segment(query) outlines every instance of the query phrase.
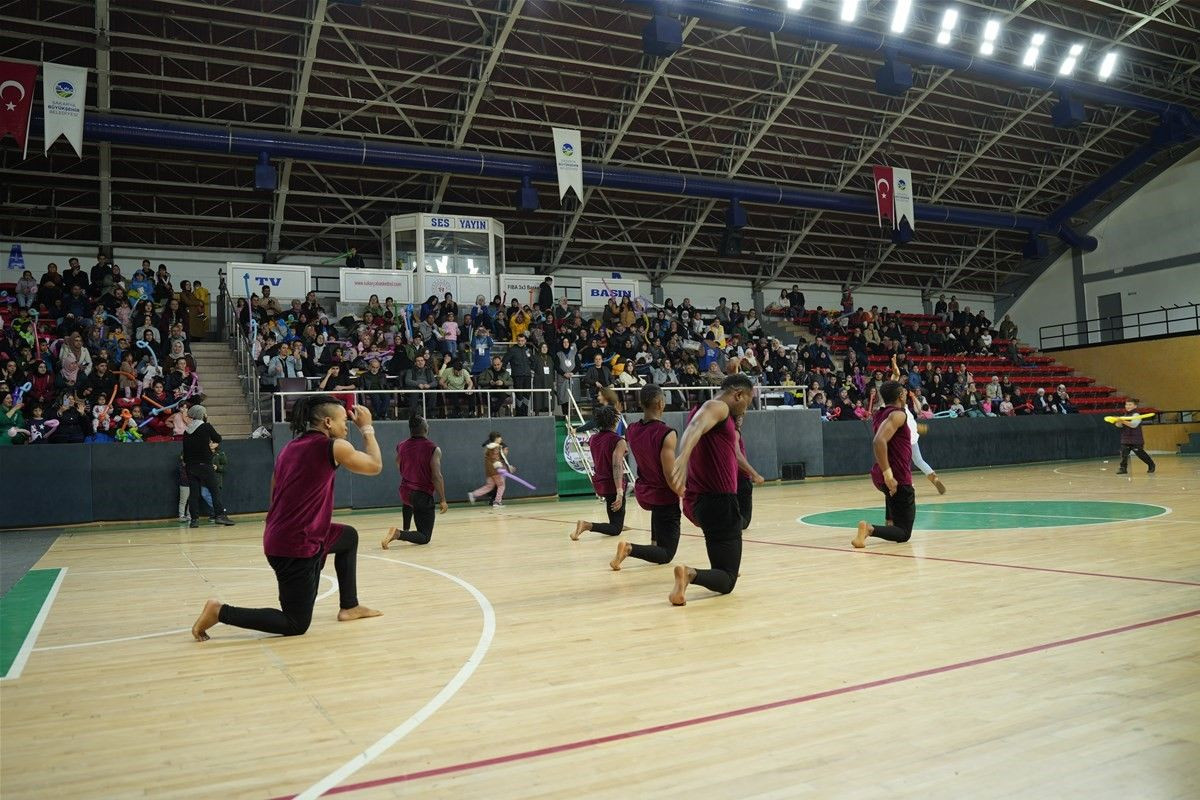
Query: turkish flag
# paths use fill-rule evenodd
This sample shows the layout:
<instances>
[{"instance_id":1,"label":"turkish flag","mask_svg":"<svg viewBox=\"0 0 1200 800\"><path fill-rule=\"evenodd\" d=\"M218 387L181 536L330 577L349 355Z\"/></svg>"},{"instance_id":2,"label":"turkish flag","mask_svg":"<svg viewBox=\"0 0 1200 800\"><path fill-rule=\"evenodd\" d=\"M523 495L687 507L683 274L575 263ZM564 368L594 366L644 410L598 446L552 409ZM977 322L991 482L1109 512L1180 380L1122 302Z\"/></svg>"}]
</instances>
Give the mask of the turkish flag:
<instances>
[{"instance_id":1,"label":"turkish flag","mask_svg":"<svg viewBox=\"0 0 1200 800\"><path fill-rule=\"evenodd\" d=\"M892 168L883 166L873 166L873 173L877 210L877 218L881 226L883 218L888 219L892 227L895 228L894 199L894 181Z\"/></svg>"},{"instance_id":2,"label":"turkish flag","mask_svg":"<svg viewBox=\"0 0 1200 800\"><path fill-rule=\"evenodd\" d=\"M6 136L11 135L22 150L23 159L27 151L28 132L38 68L37 64L30 64L0 61L0 141Z\"/></svg>"}]
</instances>

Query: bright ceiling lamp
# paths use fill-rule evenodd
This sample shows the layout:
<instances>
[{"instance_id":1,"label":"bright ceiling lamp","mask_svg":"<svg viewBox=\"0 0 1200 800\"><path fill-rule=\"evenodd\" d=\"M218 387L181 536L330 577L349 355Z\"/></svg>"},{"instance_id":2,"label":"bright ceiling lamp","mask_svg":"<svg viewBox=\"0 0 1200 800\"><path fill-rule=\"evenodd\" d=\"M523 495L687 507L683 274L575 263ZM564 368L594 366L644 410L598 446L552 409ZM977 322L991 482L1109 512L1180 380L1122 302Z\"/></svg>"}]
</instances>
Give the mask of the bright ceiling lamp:
<instances>
[{"instance_id":1,"label":"bright ceiling lamp","mask_svg":"<svg viewBox=\"0 0 1200 800\"><path fill-rule=\"evenodd\" d=\"M948 45L951 41L952 32L957 25L958 17L958 12L956 8L950 7L944 13L936 40L939 45Z\"/></svg>"},{"instance_id":2,"label":"bright ceiling lamp","mask_svg":"<svg viewBox=\"0 0 1200 800\"><path fill-rule=\"evenodd\" d=\"M1000 22L995 19L989 19L985 25L983 39L980 48L981 55L992 55L995 50L995 42L999 35L1000 29Z\"/></svg>"},{"instance_id":3,"label":"bright ceiling lamp","mask_svg":"<svg viewBox=\"0 0 1200 800\"><path fill-rule=\"evenodd\" d=\"M1103 60L1099 69L1099 78L1106 81L1112 74L1115 68L1118 56L1116 51L1110 51L1105 55Z\"/></svg>"},{"instance_id":4,"label":"bright ceiling lamp","mask_svg":"<svg viewBox=\"0 0 1200 800\"><path fill-rule=\"evenodd\" d=\"M787 0L787 9L797 11L802 9L805 0Z\"/></svg>"},{"instance_id":5,"label":"bright ceiling lamp","mask_svg":"<svg viewBox=\"0 0 1200 800\"><path fill-rule=\"evenodd\" d=\"M911 10L912 0L897 0L895 9L891 24L891 31L898 34L902 33L906 30Z\"/></svg>"},{"instance_id":6,"label":"bright ceiling lamp","mask_svg":"<svg viewBox=\"0 0 1200 800\"><path fill-rule=\"evenodd\" d=\"M1063 62L1058 71L1060 75L1067 76L1072 74L1077 63L1078 58L1082 53L1085 47L1081 44L1074 44L1070 47L1068 56Z\"/></svg>"},{"instance_id":7,"label":"bright ceiling lamp","mask_svg":"<svg viewBox=\"0 0 1200 800\"><path fill-rule=\"evenodd\" d=\"M1024 55L1022 62L1023 66L1031 68L1035 67L1040 53L1040 48L1045 42L1045 35L1042 33L1036 33L1031 37L1031 42Z\"/></svg>"},{"instance_id":8,"label":"bright ceiling lamp","mask_svg":"<svg viewBox=\"0 0 1200 800\"><path fill-rule=\"evenodd\" d=\"M858 11L859 0L842 0L840 19L844 22L852 22L856 19Z\"/></svg>"}]
</instances>

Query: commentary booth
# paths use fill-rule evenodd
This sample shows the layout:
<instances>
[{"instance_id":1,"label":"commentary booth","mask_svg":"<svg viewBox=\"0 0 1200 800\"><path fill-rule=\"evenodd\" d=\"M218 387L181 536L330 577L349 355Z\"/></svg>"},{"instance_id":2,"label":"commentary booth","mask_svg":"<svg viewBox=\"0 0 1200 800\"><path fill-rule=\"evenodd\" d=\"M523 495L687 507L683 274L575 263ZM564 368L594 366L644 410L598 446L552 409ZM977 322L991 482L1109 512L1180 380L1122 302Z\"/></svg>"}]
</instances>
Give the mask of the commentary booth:
<instances>
[{"instance_id":1,"label":"commentary booth","mask_svg":"<svg viewBox=\"0 0 1200 800\"><path fill-rule=\"evenodd\" d=\"M480 293L489 300L501 291L500 278L504 271L504 226L494 218L443 214L412 214L390 217L381 230L381 261L384 268L404 273L409 287L408 297L403 299L393 291L392 295L398 303L420 303L433 294L440 298L449 291L459 303L469 303ZM343 279L343 301L357 301L361 293ZM365 301L371 292L360 299Z\"/></svg>"}]
</instances>

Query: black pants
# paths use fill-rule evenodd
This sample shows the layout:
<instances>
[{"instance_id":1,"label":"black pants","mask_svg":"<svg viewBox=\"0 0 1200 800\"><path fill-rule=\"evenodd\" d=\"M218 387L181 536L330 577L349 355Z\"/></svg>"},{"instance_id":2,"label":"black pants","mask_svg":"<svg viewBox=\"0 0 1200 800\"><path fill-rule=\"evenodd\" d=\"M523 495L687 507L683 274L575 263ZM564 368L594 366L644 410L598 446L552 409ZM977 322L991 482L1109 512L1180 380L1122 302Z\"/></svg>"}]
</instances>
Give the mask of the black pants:
<instances>
[{"instance_id":1,"label":"black pants","mask_svg":"<svg viewBox=\"0 0 1200 800\"><path fill-rule=\"evenodd\" d=\"M1121 460L1119 470L1126 471L1128 467L1129 457L1130 453L1135 454L1150 470L1154 470L1156 465L1153 460L1145 450L1143 446L1126 445L1122 445L1121 450Z\"/></svg>"},{"instance_id":2,"label":"black pants","mask_svg":"<svg viewBox=\"0 0 1200 800\"><path fill-rule=\"evenodd\" d=\"M215 471L211 463L202 463L198 462L185 464L189 480L189 512L192 520L199 520L202 502L201 495L201 487L208 488L212 498L212 508L214 515L221 516L225 514L226 510L222 503Z\"/></svg>"},{"instance_id":3,"label":"black pants","mask_svg":"<svg viewBox=\"0 0 1200 800\"><path fill-rule=\"evenodd\" d=\"M223 605L219 613L219 621L228 625L287 636L302 635L309 628L318 591L320 575L326 556L320 554L307 558L267 556L267 560L275 572L279 587L279 598L281 609L250 609ZM344 525L336 525L342 532L328 552L334 555L342 610L358 606L356 584L356 562L358 535L355 528Z\"/></svg>"},{"instance_id":4,"label":"black pants","mask_svg":"<svg viewBox=\"0 0 1200 800\"><path fill-rule=\"evenodd\" d=\"M626 502L622 503L621 508L615 512L612 507L617 497L616 493L604 497L608 519L608 523L590 523L590 530L596 532L612 536L618 535L623 531L626 508Z\"/></svg>"},{"instance_id":5,"label":"black pants","mask_svg":"<svg viewBox=\"0 0 1200 800\"><path fill-rule=\"evenodd\" d=\"M629 556L657 564L666 564L673 560L679 543L681 514L679 503L651 506L651 545L632 544Z\"/></svg>"},{"instance_id":6,"label":"black pants","mask_svg":"<svg viewBox=\"0 0 1200 800\"><path fill-rule=\"evenodd\" d=\"M742 519L736 494L711 494L697 497L693 510L693 514L703 532L711 569L697 571L692 583L722 594L727 594L733 591L739 573L742 550L741 527Z\"/></svg>"},{"instance_id":7,"label":"black pants","mask_svg":"<svg viewBox=\"0 0 1200 800\"><path fill-rule=\"evenodd\" d=\"M753 482L747 477L739 473L737 497L742 527L740 528L744 531L750 526L752 517L752 502Z\"/></svg>"},{"instance_id":8,"label":"black pants","mask_svg":"<svg viewBox=\"0 0 1200 800\"><path fill-rule=\"evenodd\" d=\"M404 520L402 532L397 535L396 539L420 545L426 544L431 541L436 517L434 499L431 495L423 492L413 491L410 494L410 505L403 506L403 516ZM409 531L408 526L413 518L416 523L416 531Z\"/></svg>"},{"instance_id":9,"label":"black pants","mask_svg":"<svg viewBox=\"0 0 1200 800\"><path fill-rule=\"evenodd\" d=\"M881 526L874 526L872 536L895 542L906 542L911 538L916 512L915 493L912 485L898 485L895 495L889 495L885 489L883 490L886 500L886 517L892 524Z\"/></svg>"}]
</instances>

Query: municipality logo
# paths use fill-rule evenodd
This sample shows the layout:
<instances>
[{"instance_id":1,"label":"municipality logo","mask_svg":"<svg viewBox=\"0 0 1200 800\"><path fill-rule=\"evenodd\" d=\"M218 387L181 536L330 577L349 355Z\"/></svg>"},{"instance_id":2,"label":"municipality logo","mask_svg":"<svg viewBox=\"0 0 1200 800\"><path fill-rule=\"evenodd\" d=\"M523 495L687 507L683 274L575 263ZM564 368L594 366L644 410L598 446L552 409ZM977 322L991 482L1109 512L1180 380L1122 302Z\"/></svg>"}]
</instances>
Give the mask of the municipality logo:
<instances>
[{"instance_id":1,"label":"municipality logo","mask_svg":"<svg viewBox=\"0 0 1200 800\"><path fill-rule=\"evenodd\" d=\"M574 156L574 150L573 146L569 143L564 143L561 148L563 156L570 158Z\"/></svg>"},{"instance_id":2,"label":"municipality logo","mask_svg":"<svg viewBox=\"0 0 1200 800\"><path fill-rule=\"evenodd\" d=\"M897 186L898 190L907 190L907 182L903 179L897 179Z\"/></svg>"},{"instance_id":3,"label":"municipality logo","mask_svg":"<svg viewBox=\"0 0 1200 800\"><path fill-rule=\"evenodd\" d=\"M588 474L592 463L590 455L590 439L593 432L576 433L573 437L568 431L564 438L563 447L564 460L571 469L580 474Z\"/></svg>"},{"instance_id":4,"label":"municipality logo","mask_svg":"<svg viewBox=\"0 0 1200 800\"><path fill-rule=\"evenodd\" d=\"M55 87L55 92L61 99L68 99L74 96L75 90L73 84L67 81L59 81Z\"/></svg>"}]
</instances>

